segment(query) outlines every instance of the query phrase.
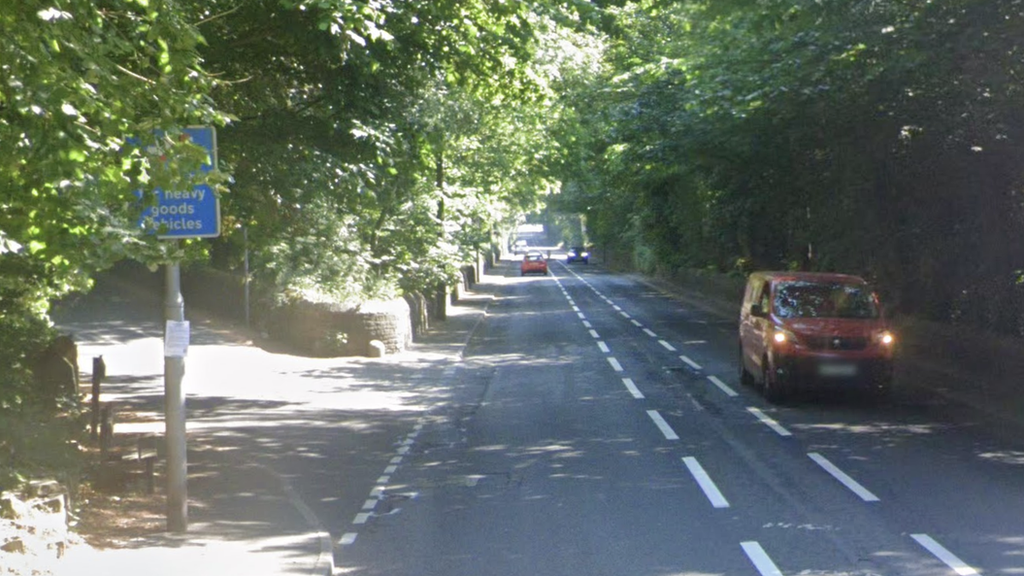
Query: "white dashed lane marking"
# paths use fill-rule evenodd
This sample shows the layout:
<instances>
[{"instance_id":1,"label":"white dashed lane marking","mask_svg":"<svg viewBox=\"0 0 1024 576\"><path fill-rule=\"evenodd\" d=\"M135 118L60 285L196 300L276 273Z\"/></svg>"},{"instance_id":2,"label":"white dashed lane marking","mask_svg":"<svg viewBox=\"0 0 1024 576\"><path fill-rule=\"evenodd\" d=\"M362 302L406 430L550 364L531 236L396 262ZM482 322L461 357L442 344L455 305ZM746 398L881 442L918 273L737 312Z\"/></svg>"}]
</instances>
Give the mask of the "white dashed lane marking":
<instances>
[{"instance_id":1,"label":"white dashed lane marking","mask_svg":"<svg viewBox=\"0 0 1024 576\"><path fill-rule=\"evenodd\" d=\"M710 501L715 508L728 508L729 504L705 470L694 457L684 457L683 461L689 471Z\"/></svg>"},{"instance_id":2,"label":"white dashed lane marking","mask_svg":"<svg viewBox=\"0 0 1024 576\"><path fill-rule=\"evenodd\" d=\"M702 366L698 364L688 357L684 355L678 356L682 361L695 370L702 370Z\"/></svg>"},{"instance_id":3,"label":"white dashed lane marking","mask_svg":"<svg viewBox=\"0 0 1024 576\"><path fill-rule=\"evenodd\" d=\"M824 457L818 453L813 452L807 454L810 458L832 476L866 502L876 502L880 499L841 470Z\"/></svg>"},{"instance_id":4,"label":"white dashed lane marking","mask_svg":"<svg viewBox=\"0 0 1024 576\"><path fill-rule=\"evenodd\" d=\"M792 435L791 433L762 411L755 407L749 407L746 409L760 421L781 436L787 437Z\"/></svg>"},{"instance_id":5,"label":"white dashed lane marking","mask_svg":"<svg viewBox=\"0 0 1024 576\"><path fill-rule=\"evenodd\" d=\"M741 546L748 557L758 571L763 576L782 576L782 573L760 545L760 544L754 541L741 542Z\"/></svg>"},{"instance_id":6,"label":"white dashed lane marking","mask_svg":"<svg viewBox=\"0 0 1024 576\"><path fill-rule=\"evenodd\" d=\"M628 378L623 378L622 381L625 386L634 398L639 399L644 399L644 395L642 393L635 384L632 379Z\"/></svg>"},{"instance_id":7,"label":"white dashed lane marking","mask_svg":"<svg viewBox=\"0 0 1024 576\"><path fill-rule=\"evenodd\" d=\"M657 410L648 410L647 413L659 429L668 440L678 440L679 436L674 431L671 427L664 419Z\"/></svg>"},{"instance_id":8,"label":"white dashed lane marking","mask_svg":"<svg viewBox=\"0 0 1024 576\"><path fill-rule=\"evenodd\" d=\"M980 574L977 570L967 564L926 534L912 534L911 537L927 550L952 569L957 574L961 576L968 576Z\"/></svg>"},{"instance_id":9,"label":"white dashed lane marking","mask_svg":"<svg viewBox=\"0 0 1024 576\"><path fill-rule=\"evenodd\" d=\"M739 394L736 392L717 377L713 375L709 375L707 378L727 395L731 397L735 397Z\"/></svg>"}]
</instances>

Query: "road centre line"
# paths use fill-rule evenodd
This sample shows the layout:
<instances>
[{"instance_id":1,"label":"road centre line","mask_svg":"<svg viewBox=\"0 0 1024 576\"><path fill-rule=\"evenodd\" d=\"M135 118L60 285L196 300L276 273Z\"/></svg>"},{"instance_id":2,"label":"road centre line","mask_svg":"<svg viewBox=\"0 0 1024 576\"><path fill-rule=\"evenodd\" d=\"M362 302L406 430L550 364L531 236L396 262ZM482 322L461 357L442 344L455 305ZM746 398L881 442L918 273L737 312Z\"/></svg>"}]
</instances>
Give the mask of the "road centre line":
<instances>
[{"instance_id":1,"label":"road centre line","mask_svg":"<svg viewBox=\"0 0 1024 576\"><path fill-rule=\"evenodd\" d=\"M978 571L961 560L952 553L926 534L911 534L911 537L931 553L961 576L978 575Z\"/></svg>"},{"instance_id":2,"label":"road centre line","mask_svg":"<svg viewBox=\"0 0 1024 576\"><path fill-rule=\"evenodd\" d=\"M598 341L597 344L600 350L604 353L610 353L610 350L606 343L602 341Z\"/></svg>"},{"instance_id":3,"label":"road centre line","mask_svg":"<svg viewBox=\"0 0 1024 576\"><path fill-rule=\"evenodd\" d=\"M632 317L625 311L620 311L620 315L625 318L628 319Z\"/></svg>"},{"instance_id":4,"label":"road centre line","mask_svg":"<svg viewBox=\"0 0 1024 576\"><path fill-rule=\"evenodd\" d=\"M643 331L648 335L653 338L657 338L658 336L656 333L651 330L647 328L644 328Z\"/></svg>"},{"instance_id":5,"label":"road centre line","mask_svg":"<svg viewBox=\"0 0 1024 576\"><path fill-rule=\"evenodd\" d=\"M580 312L580 308L574 305L572 306L572 310L576 312Z\"/></svg>"},{"instance_id":6,"label":"road centre line","mask_svg":"<svg viewBox=\"0 0 1024 576\"><path fill-rule=\"evenodd\" d=\"M727 508L730 506L713 481L700 464L694 457L684 457L683 461L689 471L710 501L714 508Z\"/></svg>"},{"instance_id":7,"label":"road centre line","mask_svg":"<svg viewBox=\"0 0 1024 576\"><path fill-rule=\"evenodd\" d=\"M682 343L685 345L690 345L707 344L707 340L689 340Z\"/></svg>"},{"instance_id":8,"label":"road centre line","mask_svg":"<svg viewBox=\"0 0 1024 576\"><path fill-rule=\"evenodd\" d=\"M344 546L354 544L357 538L358 534L353 532L349 532L342 535L340 539L338 540L338 544Z\"/></svg>"},{"instance_id":9,"label":"road centre line","mask_svg":"<svg viewBox=\"0 0 1024 576\"><path fill-rule=\"evenodd\" d=\"M588 331L592 337L596 339L601 337L600 336L599 334L596 330L592 329Z\"/></svg>"},{"instance_id":10,"label":"road centre line","mask_svg":"<svg viewBox=\"0 0 1024 576\"><path fill-rule=\"evenodd\" d=\"M659 344L669 351L674 352L676 351L676 348L666 341L664 340L659 340Z\"/></svg>"},{"instance_id":11,"label":"road centre line","mask_svg":"<svg viewBox=\"0 0 1024 576\"><path fill-rule=\"evenodd\" d=\"M643 326L640 322L634 319L630 321L634 326L643 328Z\"/></svg>"},{"instance_id":12,"label":"road centre line","mask_svg":"<svg viewBox=\"0 0 1024 576\"><path fill-rule=\"evenodd\" d=\"M766 425L781 436L787 437L792 435L791 433L759 409L755 407L748 407L747 410L756 417L761 422Z\"/></svg>"},{"instance_id":13,"label":"road centre line","mask_svg":"<svg viewBox=\"0 0 1024 576\"><path fill-rule=\"evenodd\" d=\"M760 545L760 544L754 541L741 542L741 546L748 557L758 571L763 576L782 576L782 573Z\"/></svg>"},{"instance_id":14,"label":"road centre line","mask_svg":"<svg viewBox=\"0 0 1024 576\"><path fill-rule=\"evenodd\" d=\"M727 396L734 397L738 396L738 393L736 392L717 377L713 375L708 375L707 379L724 392Z\"/></svg>"},{"instance_id":15,"label":"road centre line","mask_svg":"<svg viewBox=\"0 0 1024 576\"><path fill-rule=\"evenodd\" d=\"M664 419L657 410L648 410L647 413L654 422L655 424L663 434L667 440L678 440L679 436L674 431L671 427Z\"/></svg>"},{"instance_id":16,"label":"road centre line","mask_svg":"<svg viewBox=\"0 0 1024 576\"><path fill-rule=\"evenodd\" d=\"M841 483L853 492L865 502L876 502L880 499L829 461L823 456L816 452L808 453L810 458Z\"/></svg>"},{"instance_id":17,"label":"road centre line","mask_svg":"<svg viewBox=\"0 0 1024 576\"><path fill-rule=\"evenodd\" d=\"M364 524L367 522L371 515L370 513L360 512L355 517L352 524Z\"/></svg>"},{"instance_id":18,"label":"road centre line","mask_svg":"<svg viewBox=\"0 0 1024 576\"><path fill-rule=\"evenodd\" d=\"M585 314L581 312L577 312L578 317L581 319L586 319L586 318Z\"/></svg>"},{"instance_id":19,"label":"road centre line","mask_svg":"<svg viewBox=\"0 0 1024 576\"><path fill-rule=\"evenodd\" d=\"M625 386L629 391L634 398L639 399L644 399L644 396L640 390L636 386L632 379L628 378L623 378L622 381Z\"/></svg>"},{"instance_id":20,"label":"road centre line","mask_svg":"<svg viewBox=\"0 0 1024 576\"><path fill-rule=\"evenodd\" d=\"M684 355L678 356L682 361L695 370L702 370L702 366L698 364L688 357Z\"/></svg>"},{"instance_id":21,"label":"road centre line","mask_svg":"<svg viewBox=\"0 0 1024 576\"><path fill-rule=\"evenodd\" d=\"M617 372L622 372L624 367L620 364L615 357L608 357L607 359L613 369Z\"/></svg>"},{"instance_id":22,"label":"road centre line","mask_svg":"<svg viewBox=\"0 0 1024 576\"><path fill-rule=\"evenodd\" d=\"M588 321L583 321L583 325L587 328L592 328L592 326L590 322Z\"/></svg>"},{"instance_id":23,"label":"road centre line","mask_svg":"<svg viewBox=\"0 0 1024 576\"><path fill-rule=\"evenodd\" d=\"M365 500L362 510L366 511L373 510L376 506L380 499L374 498Z\"/></svg>"}]
</instances>

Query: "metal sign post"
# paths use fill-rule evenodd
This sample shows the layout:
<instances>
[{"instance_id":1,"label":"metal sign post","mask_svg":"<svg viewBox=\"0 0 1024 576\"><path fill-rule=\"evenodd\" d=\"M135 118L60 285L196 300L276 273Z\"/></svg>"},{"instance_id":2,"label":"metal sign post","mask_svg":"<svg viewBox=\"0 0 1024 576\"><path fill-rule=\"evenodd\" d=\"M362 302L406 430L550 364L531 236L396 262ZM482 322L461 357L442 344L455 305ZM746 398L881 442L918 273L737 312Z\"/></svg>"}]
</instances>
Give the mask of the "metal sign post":
<instances>
[{"instance_id":1,"label":"metal sign post","mask_svg":"<svg viewBox=\"0 0 1024 576\"><path fill-rule=\"evenodd\" d=\"M180 289L180 267L176 264L166 266L165 317L166 321L165 344L165 429L167 457L167 527L170 532L187 532L188 522L187 485L187 452L185 399L182 386L185 369L185 355L188 337L188 326L184 319L184 303Z\"/></svg>"},{"instance_id":2,"label":"metal sign post","mask_svg":"<svg viewBox=\"0 0 1024 576\"><path fill-rule=\"evenodd\" d=\"M165 428L167 480L167 527L170 532L185 533L188 528L186 404L183 383L190 328L184 317L184 301L181 293L180 266L176 263L166 265L165 314ZM149 226L162 239L204 238L220 236L219 200L210 185L201 184L188 191L172 191L156 190L157 204L144 210L139 225ZM203 172L217 169L216 133L213 127L190 127L182 130L181 137L207 149L210 162L201 166Z\"/></svg>"}]
</instances>

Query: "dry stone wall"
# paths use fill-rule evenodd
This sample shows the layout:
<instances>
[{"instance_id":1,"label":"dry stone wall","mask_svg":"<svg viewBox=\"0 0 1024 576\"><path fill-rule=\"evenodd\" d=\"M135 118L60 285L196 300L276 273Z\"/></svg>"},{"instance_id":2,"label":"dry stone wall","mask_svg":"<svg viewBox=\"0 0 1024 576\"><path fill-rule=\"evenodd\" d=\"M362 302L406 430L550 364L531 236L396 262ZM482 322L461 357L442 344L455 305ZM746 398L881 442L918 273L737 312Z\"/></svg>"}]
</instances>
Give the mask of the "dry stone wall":
<instances>
[{"instance_id":1,"label":"dry stone wall","mask_svg":"<svg viewBox=\"0 0 1024 576\"><path fill-rule=\"evenodd\" d=\"M299 352L321 357L342 356L368 356L372 351L371 342L380 341L388 354L404 351L412 343L412 330L410 306L406 300L400 298L383 302L366 302L355 307L334 303L299 300L280 306L273 311L268 325L270 336L289 345Z\"/></svg>"}]
</instances>

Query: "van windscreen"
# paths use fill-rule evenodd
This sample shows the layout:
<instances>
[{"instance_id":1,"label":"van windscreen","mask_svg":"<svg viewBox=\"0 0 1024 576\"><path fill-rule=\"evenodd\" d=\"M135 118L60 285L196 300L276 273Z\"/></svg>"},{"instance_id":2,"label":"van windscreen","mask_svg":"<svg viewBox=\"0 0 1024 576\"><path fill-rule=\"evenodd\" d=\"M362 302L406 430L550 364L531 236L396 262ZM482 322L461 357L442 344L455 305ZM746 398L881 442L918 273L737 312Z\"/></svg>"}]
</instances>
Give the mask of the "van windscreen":
<instances>
[{"instance_id":1,"label":"van windscreen","mask_svg":"<svg viewBox=\"0 0 1024 576\"><path fill-rule=\"evenodd\" d=\"M827 282L795 281L781 284L776 287L774 302L774 312L777 316L786 318L819 317L873 319L879 317L879 310L874 296L866 286Z\"/></svg>"}]
</instances>

